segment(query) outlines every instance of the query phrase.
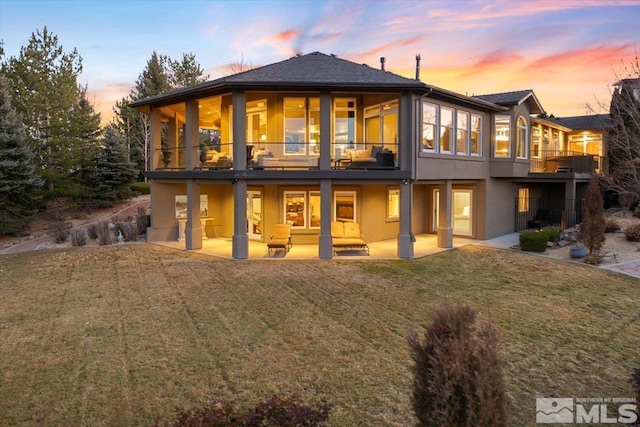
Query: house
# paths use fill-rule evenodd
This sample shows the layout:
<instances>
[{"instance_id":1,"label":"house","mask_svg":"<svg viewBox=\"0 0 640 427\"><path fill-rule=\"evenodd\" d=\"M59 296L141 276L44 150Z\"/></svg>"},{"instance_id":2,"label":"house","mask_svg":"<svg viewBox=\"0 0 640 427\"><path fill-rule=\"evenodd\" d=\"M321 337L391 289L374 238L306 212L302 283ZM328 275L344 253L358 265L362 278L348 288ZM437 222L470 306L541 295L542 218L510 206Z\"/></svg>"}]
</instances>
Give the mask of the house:
<instances>
[{"instance_id":1,"label":"house","mask_svg":"<svg viewBox=\"0 0 640 427\"><path fill-rule=\"evenodd\" d=\"M453 235L485 240L515 231L519 221L529 221L544 208L543 200L562 200L556 220L569 224L576 220L576 200L605 154L583 150L578 156L572 151L571 126L532 116L545 112L532 90L477 96L466 96L424 83L419 78L419 56L415 80L384 71L384 61L380 69L315 52L135 102L130 105L149 116L152 156L147 176L151 184L151 226L147 234L150 241L184 240L186 249L200 249L206 237L230 239L232 258L247 259L249 241L266 242L275 224L289 223L294 244L317 245L319 259L333 258L331 222L358 222L368 242L395 239L398 259L413 259L415 235L434 233L439 247L452 247Z\"/></svg>"}]
</instances>

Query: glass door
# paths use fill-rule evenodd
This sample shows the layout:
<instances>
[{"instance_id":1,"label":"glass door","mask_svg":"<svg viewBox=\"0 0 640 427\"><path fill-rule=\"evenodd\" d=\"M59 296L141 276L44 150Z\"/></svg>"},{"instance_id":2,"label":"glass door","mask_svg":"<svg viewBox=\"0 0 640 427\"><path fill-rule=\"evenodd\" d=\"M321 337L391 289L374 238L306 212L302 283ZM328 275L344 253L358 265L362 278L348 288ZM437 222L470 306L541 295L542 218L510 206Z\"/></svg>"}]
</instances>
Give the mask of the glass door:
<instances>
[{"instance_id":1,"label":"glass door","mask_svg":"<svg viewBox=\"0 0 640 427\"><path fill-rule=\"evenodd\" d=\"M433 214L432 216L433 220L432 227L432 231L433 233L437 233L438 226L439 220L439 190L434 188L433 193L433 200L432 204L433 208Z\"/></svg>"},{"instance_id":2,"label":"glass door","mask_svg":"<svg viewBox=\"0 0 640 427\"><path fill-rule=\"evenodd\" d=\"M453 196L453 213L454 217L453 226L453 233L459 235L472 235L472 190L452 190Z\"/></svg>"},{"instance_id":3,"label":"glass door","mask_svg":"<svg viewBox=\"0 0 640 427\"><path fill-rule=\"evenodd\" d=\"M247 191L247 232L250 240L256 240L260 241L262 238L262 196L261 191L251 190L253 191Z\"/></svg>"}]
</instances>

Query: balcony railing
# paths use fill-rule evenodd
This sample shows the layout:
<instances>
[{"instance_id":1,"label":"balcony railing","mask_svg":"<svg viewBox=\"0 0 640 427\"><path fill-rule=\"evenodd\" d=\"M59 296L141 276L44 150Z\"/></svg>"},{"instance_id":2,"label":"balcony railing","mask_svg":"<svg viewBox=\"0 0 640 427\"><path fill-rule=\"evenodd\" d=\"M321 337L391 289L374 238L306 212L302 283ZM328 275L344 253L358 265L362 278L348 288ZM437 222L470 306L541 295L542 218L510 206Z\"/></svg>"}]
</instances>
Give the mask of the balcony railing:
<instances>
[{"instance_id":1,"label":"balcony railing","mask_svg":"<svg viewBox=\"0 0 640 427\"><path fill-rule=\"evenodd\" d=\"M601 160L600 156L565 150L532 150L530 154L530 172L539 173L593 173L600 170L600 164Z\"/></svg>"},{"instance_id":2,"label":"balcony railing","mask_svg":"<svg viewBox=\"0 0 640 427\"><path fill-rule=\"evenodd\" d=\"M311 143L269 142L246 145L247 170L319 170L320 145ZM395 169L398 165L398 147L397 143L369 144L360 143L346 144L332 143L331 169L357 169L361 170L376 169ZM226 170L233 169L233 149L232 144L227 143L199 148L193 147L194 157L194 170ZM155 150L154 157L155 170L168 171L186 170L186 147L166 147Z\"/></svg>"}]
</instances>

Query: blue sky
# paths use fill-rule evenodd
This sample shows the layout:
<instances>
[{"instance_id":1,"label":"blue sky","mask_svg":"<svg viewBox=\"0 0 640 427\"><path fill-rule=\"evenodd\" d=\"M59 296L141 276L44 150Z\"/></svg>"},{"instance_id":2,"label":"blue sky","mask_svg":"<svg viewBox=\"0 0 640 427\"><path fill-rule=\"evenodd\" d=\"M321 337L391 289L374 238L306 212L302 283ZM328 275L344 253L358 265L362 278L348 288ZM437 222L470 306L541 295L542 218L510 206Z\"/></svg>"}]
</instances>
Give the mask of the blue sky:
<instances>
[{"instance_id":1,"label":"blue sky","mask_svg":"<svg viewBox=\"0 0 640 427\"><path fill-rule=\"evenodd\" d=\"M282 1L166 1L162 0L116 1L79 0L59 1L0 0L0 39L4 42L5 56L17 56L21 46L26 46L32 32L47 26L67 52L76 47L83 59L84 70L80 80L87 85L98 110L108 117L115 101L128 94L153 51L179 59L183 52L192 52L210 77L215 78L230 73L229 64L240 61L256 66L283 60L296 54L317 51L335 54L342 58L378 67L380 56L386 57L386 68L401 75L414 76L415 54L421 54L421 79L428 83L469 95L533 88L546 111L559 116L586 114L585 105L601 101L608 105L609 85L624 74L621 64L631 64L640 48L640 0L469 1L465 0L435 1L333 0L313 1L298 0Z\"/></svg>"}]
</instances>

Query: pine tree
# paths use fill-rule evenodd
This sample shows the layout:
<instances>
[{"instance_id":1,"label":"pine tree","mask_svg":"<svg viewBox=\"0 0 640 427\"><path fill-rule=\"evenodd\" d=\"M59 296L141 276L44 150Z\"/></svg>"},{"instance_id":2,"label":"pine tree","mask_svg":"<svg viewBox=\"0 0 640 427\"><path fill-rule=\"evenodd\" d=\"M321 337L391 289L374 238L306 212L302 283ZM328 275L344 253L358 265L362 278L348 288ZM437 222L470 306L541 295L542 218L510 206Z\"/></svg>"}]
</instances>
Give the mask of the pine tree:
<instances>
[{"instance_id":1,"label":"pine tree","mask_svg":"<svg viewBox=\"0 0 640 427\"><path fill-rule=\"evenodd\" d=\"M171 67L171 71L170 80L172 89L183 88L205 82L210 77L203 75L203 70L198 62L197 62L193 53L184 53L182 59L179 61L170 61Z\"/></svg>"},{"instance_id":2,"label":"pine tree","mask_svg":"<svg viewBox=\"0 0 640 427\"><path fill-rule=\"evenodd\" d=\"M583 243L588 250L589 254L587 261L591 263L599 263L599 253L605 241L605 228L606 224L604 216L604 204L599 185L597 180L597 176L594 175L587 189L585 197L585 202L578 240Z\"/></svg>"},{"instance_id":3,"label":"pine tree","mask_svg":"<svg viewBox=\"0 0 640 427\"><path fill-rule=\"evenodd\" d=\"M129 161L125 136L120 133L118 129L112 126L107 126L104 130L103 148L97 159L94 184L95 198L102 200L108 203L128 198L131 195L129 187L136 177L136 172L135 165Z\"/></svg>"},{"instance_id":4,"label":"pine tree","mask_svg":"<svg viewBox=\"0 0 640 427\"><path fill-rule=\"evenodd\" d=\"M35 168L33 156L27 145L27 139L26 130L19 116L11 104L11 95L9 81L0 72L0 234L19 234L25 232L40 199L39 195L43 182L35 172Z\"/></svg>"}]
</instances>

